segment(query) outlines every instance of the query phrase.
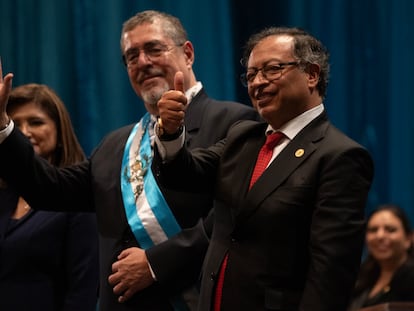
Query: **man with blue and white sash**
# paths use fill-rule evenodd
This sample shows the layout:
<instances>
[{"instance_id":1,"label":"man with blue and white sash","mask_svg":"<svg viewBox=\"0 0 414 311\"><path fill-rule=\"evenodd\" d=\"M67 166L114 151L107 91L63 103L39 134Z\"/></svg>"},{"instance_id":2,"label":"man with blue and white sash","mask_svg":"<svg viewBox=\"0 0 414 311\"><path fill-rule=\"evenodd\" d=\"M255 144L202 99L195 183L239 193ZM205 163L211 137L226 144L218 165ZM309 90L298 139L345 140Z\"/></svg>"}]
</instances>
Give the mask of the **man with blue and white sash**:
<instances>
[{"instance_id":1,"label":"man with blue and white sash","mask_svg":"<svg viewBox=\"0 0 414 311\"><path fill-rule=\"evenodd\" d=\"M136 310L145 311L192 310L196 304L197 292L194 287L209 242L199 224L212 208L212 197L191 193L182 193L160 188L151 170L154 139L154 126L158 117L157 103L163 94L174 88L174 75L179 71L183 72L182 96L186 96L187 106L183 125L187 133L185 143L189 148L206 147L223 138L231 125L241 119L259 119L258 115L251 107L233 102L217 101L208 97L201 82L197 81L192 68L194 60L194 48L179 20L170 15L155 11L143 11L132 17L124 23L121 35L121 50L131 85L138 96L143 100L147 112L137 123L123 127L107 135L97 147L87 161L79 165L63 169L53 168L33 154L31 145L15 126L6 113L7 96L11 86L12 74L3 75L0 69L0 177L15 185L32 207L39 209L96 212L100 239L100 272L99 311L117 311Z\"/></svg>"}]
</instances>

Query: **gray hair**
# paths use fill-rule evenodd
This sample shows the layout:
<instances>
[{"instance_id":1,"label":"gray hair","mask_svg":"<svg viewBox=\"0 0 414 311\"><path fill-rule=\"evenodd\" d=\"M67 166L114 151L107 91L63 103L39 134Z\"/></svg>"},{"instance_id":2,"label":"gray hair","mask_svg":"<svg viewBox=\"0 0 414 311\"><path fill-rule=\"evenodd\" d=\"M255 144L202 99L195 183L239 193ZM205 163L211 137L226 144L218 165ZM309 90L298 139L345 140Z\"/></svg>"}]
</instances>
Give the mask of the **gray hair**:
<instances>
[{"instance_id":1,"label":"gray hair","mask_svg":"<svg viewBox=\"0 0 414 311\"><path fill-rule=\"evenodd\" d=\"M177 17L171 15L166 13L153 10L147 10L138 13L130 18L124 22L121 34L120 47L121 45L121 53L123 53L123 37L126 32L130 31L139 25L147 23L151 24L157 21L161 22L163 26L162 28L164 32L167 37L173 40L176 45L181 45L188 40L187 33L180 21Z\"/></svg>"}]
</instances>

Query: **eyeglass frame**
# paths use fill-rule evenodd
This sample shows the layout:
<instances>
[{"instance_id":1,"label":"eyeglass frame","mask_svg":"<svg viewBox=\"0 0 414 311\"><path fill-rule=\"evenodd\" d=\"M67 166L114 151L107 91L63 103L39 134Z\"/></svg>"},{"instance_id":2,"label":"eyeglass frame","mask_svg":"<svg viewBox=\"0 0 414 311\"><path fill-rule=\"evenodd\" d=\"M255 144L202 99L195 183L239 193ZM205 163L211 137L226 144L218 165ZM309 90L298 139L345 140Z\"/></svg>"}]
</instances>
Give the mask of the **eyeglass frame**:
<instances>
[{"instance_id":1,"label":"eyeglass frame","mask_svg":"<svg viewBox=\"0 0 414 311\"><path fill-rule=\"evenodd\" d=\"M143 48L135 47L131 48L126 51L122 56L122 61L124 65L128 68L134 68L138 64L138 60L141 53L145 53L144 54L148 61L153 61L160 57L164 54L172 50L176 47L184 46L184 43L181 44L169 45L156 41L151 41L144 44ZM132 59L128 59L128 53L130 52Z\"/></svg>"},{"instance_id":2,"label":"eyeglass frame","mask_svg":"<svg viewBox=\"0 0 414 311\"><path fill-rule=\"evenodd\" d=\"M270 82L277 80L281 78L283 74L283 69L284 69L288 66L296 66L300 65L300 61L291 61L293 62L288 62L273 64L267 64L263 66L260 68L255 68L254 71L253 76L249 79L247 78L248 72L242 73L240 76L240 80L241 84L245 87L248 87L249 83L252 83L256 77L259 72L261 72L263 78ZM267 77L268 73L266 73L266 68L270 68L271 67L279 72L277 72L278 76L275 78L270 79Z\"/></svg>"}]
</instances>

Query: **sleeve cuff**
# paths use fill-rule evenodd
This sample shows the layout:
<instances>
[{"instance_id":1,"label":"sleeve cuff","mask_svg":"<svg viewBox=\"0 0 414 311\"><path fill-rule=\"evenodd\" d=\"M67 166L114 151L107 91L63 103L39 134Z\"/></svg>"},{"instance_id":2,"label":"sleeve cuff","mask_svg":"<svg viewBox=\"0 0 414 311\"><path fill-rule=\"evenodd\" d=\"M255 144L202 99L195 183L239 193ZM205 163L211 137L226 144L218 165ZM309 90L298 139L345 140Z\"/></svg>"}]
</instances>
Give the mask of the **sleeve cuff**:
<instances>
[{"instance_id":1,"label":"sleeve cuff","mask_svg":"<svg viewBox=\"0 0 414 311\"><path fill-rule=\"evenodd\" d=\"M148 266L151 274L154 281L157 281L156 275L155 274L149 262L148 261Z\"/></svg>"},{"instance_id":2,"label":"sleeve cuff","mask_svg":"<svg viewBox=\"0 0 414 311\"><path fill-rule=\"evenodd\" d=\"M155 142L157 145L159 153L163 162L167 162L170 160L174 159L184 145L185 139L185 128L184 126L182 131L178 137L172 140L161 140L159 136L155 134ZM154 126L157 126L157 122L156 125Z\"/></svg>"},{"instance_id":3,"label":"sleeve cuff","mask_svg":"<svg viewBox=\"0 0 414 311\"><path fill-rule=\"evenodd\" d=\"M0 130L0 144L9 136L14 128L14 123L12 119L11 118L9 123L4 129Z\"/></svg>"}]
</instances>

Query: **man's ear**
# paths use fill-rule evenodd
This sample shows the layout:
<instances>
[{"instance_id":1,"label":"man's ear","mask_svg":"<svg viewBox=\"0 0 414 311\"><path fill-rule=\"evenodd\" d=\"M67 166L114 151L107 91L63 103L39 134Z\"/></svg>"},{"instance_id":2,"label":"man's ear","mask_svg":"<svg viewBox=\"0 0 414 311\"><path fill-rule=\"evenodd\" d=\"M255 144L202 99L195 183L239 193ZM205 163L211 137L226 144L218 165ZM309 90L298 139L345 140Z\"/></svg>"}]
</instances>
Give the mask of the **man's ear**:
<instances>
[{"instance_id":1,"label":"man's ear","mask_svg":"<svg viewBox=\"0 0 414 311\"><path fill-rule=\"evenodd\" d=\"M314 88L318 84L320 75L320 66L317 64L308 64L305 70L305 71L308 75L308 81L309 87L313 87Z\"/></svg>"},{"instance_id":2,"label":"man's ear","mask_svg":"<svg viewBox=\"0 0 414 311\"><path fill-rule=\"evenodd\" d=\"M182 46L185 56L186 54L186 63L191 66L194 62L194 48L191 42L189 41L187 41L183 44L183 48Z\"/></svg>"}]
</instances>

